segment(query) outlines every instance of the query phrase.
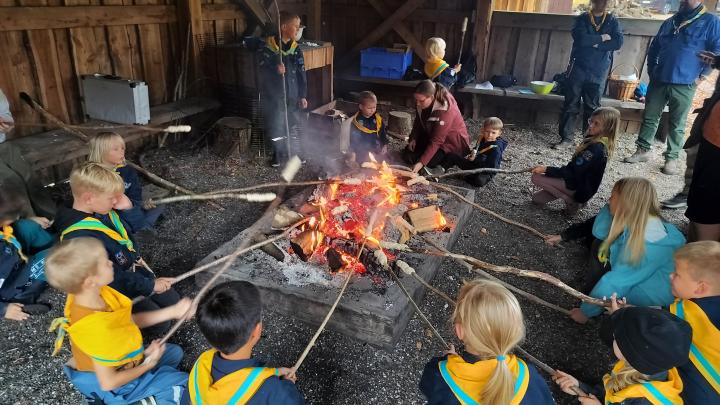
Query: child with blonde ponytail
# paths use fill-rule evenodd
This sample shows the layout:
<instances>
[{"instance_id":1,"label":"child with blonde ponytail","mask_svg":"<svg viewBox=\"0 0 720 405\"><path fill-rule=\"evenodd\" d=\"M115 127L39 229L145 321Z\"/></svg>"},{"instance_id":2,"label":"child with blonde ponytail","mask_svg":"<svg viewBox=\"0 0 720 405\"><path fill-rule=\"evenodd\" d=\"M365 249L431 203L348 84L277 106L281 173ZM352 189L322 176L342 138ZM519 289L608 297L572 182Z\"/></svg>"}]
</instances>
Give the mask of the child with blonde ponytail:
<instances>
[{"instance_id":1,"label":"child with blonde ponytail","mask_svg":"<svg viewBox=\"0 0 720 405\"><path fill-rule=\"evenodd\" d=\"M673 302L674 298L671 291L670 274L674 272L673 253L685 243L685 238L675 226L664 221L661 216L655 188L649 180L637 177L635 178L624 178L615 183L609 202L599 213L594 222L592 231L593 235L599 242L598 253L590 259L595 262L594 269L588 276L590 285L594 285L589 295L597 298L608 297L615 293L619 297L625 297L630 304L638 306L667 306ZM601 315L603 308L588 304L583 304L571 312L572 319L583 324L590 317Z\"/></svg>"},{"instance_id":2,"label":"child with blonde ponytail","mask_svg":"<svg viewBox=\"0 0 720 405\"><path fill-rule=\"evenodd\" d=\"M601 329L601 338L611 347L618 360L611 372L604 376L602 385L592 386L582 383L569 374L559 371L553 378L563 391L576 396L578 389L588 396L578 397L582 405L627 405L684 404L679 394L683 389L683 382L676 367L686 364L690 350L692 330L687 322L665 311L659 309L636 307L627 307L615 311L608 320L606 328Z\"/></svg>"},{"instance_id":3,"label":"child with blonde ponytail","mask_svg":"<svg viewBox=\"0 0 720 405\"><path fill-rule=\"evenodd\" d=\"M453 321L457 337L464 343L465 350L457 354L453 351L442 357L433 358L426 365L420 383L420 389L427 398L429 405L446 404L476 405L480 404L507 405L526 405L555 404L544 380L533 367L511 353L512 349L525 337L525 326L520 306L516 298L504 287L494 282L482 280L476 280L465 284L461 289L453 316Z\"/></svg>"}]
</instances>

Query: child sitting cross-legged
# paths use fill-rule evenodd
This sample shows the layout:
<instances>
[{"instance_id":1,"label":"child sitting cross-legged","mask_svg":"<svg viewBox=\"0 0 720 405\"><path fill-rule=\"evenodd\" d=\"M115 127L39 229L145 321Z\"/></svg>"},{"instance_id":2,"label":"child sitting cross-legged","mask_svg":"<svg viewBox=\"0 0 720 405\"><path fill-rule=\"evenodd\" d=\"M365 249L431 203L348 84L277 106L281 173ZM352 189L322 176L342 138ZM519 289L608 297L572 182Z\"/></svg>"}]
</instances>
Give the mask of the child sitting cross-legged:
<instances>
[{"instance_id":1,"label":"child sitting cross-legged","mask_svg":"<svg viewBox=\"0 0 720 405\"><path fill-rule=\"evenodd\" d=\"M54 320L52 329L59 328L54 353L60 351L65 333L69 336L72 358L63 369L72 383L86 398L89 403L110 404L127 404L153 397L147 402L166 405L178 404L182 391L187 383L187 373L176 370L184 354L178 345L160 343L155 341L145 348L140 328L182 317L191 309L190 299L180 300L176 305L159 310L132 314L132 303L130 299L109 286L114 276L113 266L102 243L95 238L83 237L63 242L53 249L48 257L46 273L49 284L68 294L63 317Z\"/></svg>"},{"instance_id":2,"label":"child sitting cross-legged","mask_svg":"<svg viewBox=\"0 0 720 405\"><path fill-rule=\"evenodd\" d=\"M553 378L563 391L572 395L578 395L575 389L579 389L588 396L578 398L583 405L601 404L612 405L638 405L683 404L680 394L683 389L683 383L676 367L686 364L693 332L687 322L661 309L635 307L621 308L610 316L608 333L601 333L606 343L612 346L615 355L618 359L611 372L605 375L601 385L593 386L580 382L569 374L559 371ZM692 403L687 404L709 404L709 402Z\"/></svg>"},{"instance_id":3,"label":"child sitting cross-legged","mask_svg":"<svg viewBox=\"0 0 720 405\"><path fill-rule=\"evenodd\" d=\"M199 329L213 348L201 354L190 372L188 387L182 397L181 405L219 404L282 405L304 404L304 399L294 384L295 378L288 368L268 368L252 356L253 349L260 340L262 332L262 304L259 290L249 282L241 281L232 281L220 284L212 288L199 302L196 317Z\"/></svg>"},{"instance_id":4,"label":"child sitting cross-legged","mask_svg":"<svg viewBox=\"0 0 720 405\"><path fill-rule=\"evenodd\" d=\"M541 189L532 195L533 204L543 205L561 198L565 202L566 210L569 214L573 214L595 195L602 181L607 162L614 150L619 128L620 114L618 110L610 107L602 107L595 110L590 117L587 133L582 143L575 151L569 163L562 167L535 166L532 170L531 182Z\"/></svg>"},{"instance_id":5,"label":"child sitting cross-legged","mask_svg":"<svg viewBox=\"0 0 720 405\"><path fill-rule=\"evenodd\" d=\"M362 91L359 96L359 110L352 118L352 125L350 128L349 151L351 155L350 159L359 163L365 162L369 160L368 154L371 153L379 158L387 152L388 139L386 132L386 127L382 121L382 117L377 111L377 98L374 93L367 91Z\"/></svg>"},{"instance_id":6,"label":"child sitting cross-legged","mask_svg":"<svg viewBox=\"0 0 720 405\"><path fill-rule=\"evenodd\" d=\"M595 298L609 297L614 293L621 297L626 297L630 304L640 306L666 306L673 302L669 276L674 270L672 258L675 251L685 243L685 238L675 226L662 219L655 189L651 182L644 178L624 178L614 184L609 203L599 213L594 222L592 230L593 236L600 241L598 251L591 259L596 262L587 276L587 286L593 286L589 294ZM604 311L602 307L585 303L571 311L572 318L579 323L584 323L591 317L599 315Z\"/></svg>"},{"instance_id":7,"label":"child sitting cross-legged","mask_svg":"<svg viewBox=\"0 0 720 405\"><path fill-rule=\"evenodd\" d=\"M87 161L106 165L120 174L124 183L124 194L130 200L131 206L117 211L121 218L130 225L133 233L143 230L151 229L155 224L163 211L162 207L155 207L148 209L143 208L142 184L136 170L125 163L125 141L119 134L112 132L103 132L90 139L90 153Z\"/></svg>"},{"instance_id":8,"label":"child sitting cross-legged","mask_svg":"<svg viewBox=\"0 0 720 405\"><path fill-rule=\"evenodd\" d=\"M46 313L51 309L48 305L35 303L38 298L47 286L44 269L47 250L54 242L54 238L38 223L29 219L18 219L23 209L23 192L18 191L14 185L0 183L0 248L0 315L6 319L24 321L32 314Z\"/></svg>"},{"instance_id":9,"label":"child sitting cross-legged","mask_svg":"<svg viewBox=\"0 0 720 405\"><path fill-rule=\"evenodd\" d=\"M444 356L431 359L424 368L420 383L420 389L430 405L473 404L514 405L554 404L549 388L535 368L511 353L525 336L524 320L518 300L504 287L492 281L477 280L464 284L460 291L453 317L456 336L464 343L465 350L458 355L452 351Z\"/></svg>"},{"instance_id":10,"label":"child sitting cross-legged","mask_svg":"<svg viewBox=\"0 0 720 405\"><path fill-rule=\"evenodd\" d=\"M442 166L448 168L453 166L457 166L462 170L470 170L483 168L500 169L503 154L508 145L508 141L501 137L503 127L503 123L498 117L489 117L483 121L482 130L470 155L463 157L450 153L446 154ZM491 181L496 173L477 173L464 176L466 181L476 187L480 187L484 186Z\"/></svg>"},{"instance_id":11,"label":"child sitting cross-legged","mask_svg":"<svg viewBox=\"0 0 720 405\"><path fill-rule=\"evenodd\" d=\"M73 197L73 204L71 209L66 208L60 211L56 219L56 226L61 232L61 240L68 240L80 237L93 237L102 242L113 264L114 276L109 286L132 299L141 296L150 297L135 305L134 311L151 310L167 307L176 303L181 296L171 287L171 278L156 278L154 273L147 268L139 253L139 248L128 230L128 226L120 217L115 210L120 202L124 201L124 186L121 177L111 169L96 163L87 163L72 170L70 177L70 185ZM169 322L164 325L158 325L154 330L159 331L169 326Z\"/></svg>"},{"instance_id":12,"label":"child sitting cross-legged","mask_svg":"<svg viewBox=\"0 0 720 405\"><path fill-rule=\"evenodd\" d=\"M693 331L689 362L682 364L678 368L683 384L682 396L686 404L720 404L720 241L702 241L688 244L675 251L675 271L671 276L672 293L677 299L670 307L671 312L689 323Z\"/></svg>"},{"instance_id":13,"label":"child sitting cross-legged","mask_svg":"<svg viewBox=\"0 0 720 405\"><path fill-rule=\"evenodd\" d=\"M438 82L450 90L456 84L461 67L459 64L451 68L448 63L444 60L446 49L446 43L442 38L436 37L427 39L425 47L428 59L424 66L424 72L428 78L434 82Z\"/></svg>"}]
</instances>

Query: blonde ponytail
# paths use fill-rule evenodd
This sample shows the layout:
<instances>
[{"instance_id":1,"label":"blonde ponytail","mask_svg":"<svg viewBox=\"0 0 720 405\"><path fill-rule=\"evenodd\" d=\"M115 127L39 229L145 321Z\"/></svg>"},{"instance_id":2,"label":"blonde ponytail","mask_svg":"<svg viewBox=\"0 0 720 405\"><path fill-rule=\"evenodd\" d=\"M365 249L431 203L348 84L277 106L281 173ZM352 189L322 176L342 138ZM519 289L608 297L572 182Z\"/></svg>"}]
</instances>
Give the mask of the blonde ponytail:
<instances>
[{"instance_id":1,"label":"blonde ponytail","mask_svg":"<svg viewBox=\"0 0 720 405\"><path fill-rule=\"evenodd\" d=\"M616 372L611 372L609 378L605 383L605 388L613 393L616 393L631 385L647 382L650 378L646 375L641 373L626 363L625 366Z\"/></svg>"},{"instance_id":2,"label":"blonde ponytail","mask_svg":"<svg viewBox=\"0 0 720 405\"><path fill-rule=\"evenodd\" d=\"M482 403L504 405L510 404L513 396L515 377L508 366L506 356L525 337L525 327L522 313L519 303L513 294L500 284L491 281L481 280L476 280L464 284L460 291L457 304L453 316L454 323L462 328L464 345L472 352L477 354L483 359L496 359L498 364L481 394Z\"/></svg>"}]
</instances>

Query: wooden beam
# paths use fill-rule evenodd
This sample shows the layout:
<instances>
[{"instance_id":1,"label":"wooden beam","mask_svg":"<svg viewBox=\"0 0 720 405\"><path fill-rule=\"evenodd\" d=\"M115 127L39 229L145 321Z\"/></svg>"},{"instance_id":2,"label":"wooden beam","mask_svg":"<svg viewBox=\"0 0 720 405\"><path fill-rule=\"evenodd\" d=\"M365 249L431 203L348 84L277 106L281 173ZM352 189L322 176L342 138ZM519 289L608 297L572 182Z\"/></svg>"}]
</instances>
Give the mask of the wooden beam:
<instances>
[{"instance_id":1,"label":"wooden beam","mask_svg":"<svg viewBox=\"0 0 720 405\"><path fill-rule=\"evenodd\" d=\"M411 46L415 53L417 53L423 62L427 62L427 55L424 46L421 41L417 39L410 29L401 21L398 21L392 28ZM384 18L388 18L391 14L390 10L384 4L383 0L367 0L370 5Z\"/></svg>"},{"instance_id":2,"label":"wooden beam","mask_svg":"<svg viewBox=\"0 0 720 405\"><path fill-rule=\"evenodd\" d=\"M475 16L475 39L476 71L476 80L479 82L485 81L487 73L487 57L489 46L490 33L493 17L493 12L495 0L477 0Z\"/></svg>"},{"instance_id":3,"label":"wooden beam","mask_svg":"<svg viewBox=\"0 0 720 405\"><path fill-rule=\"evenodd\" d=\"M184 49L187 42L188 34L190 37L189 54L189 62L192 67L192 77L198 78L201 73L200 60L200 51L198 42L196 38L204 33L203 22L203 8L200 0L178 0L177 5L178 14L180 22L180 36Z\"/></svg>"},{"instance_id":4,"label":"wooden beam","mask_svg":"<svg viewBox=\"0 0 720 405\"><path fill-rule=\"evenodd\" d=\"M425 0L407 0L381 24L367 35L364 39L357 43L345 57L342 61L346 61L353 57L359 51L375 43L380 39L399 22L406 18L409 14L423 4Z\"/></svg>"},{"instance_id":5,"label":"wooden beam","mask_svg":"<svg viewBox=\"0 0 720 405\"><path fill-rule=\"evenodd\" d=\"M307 24L310 29L310 34L309 38L316 40L321 40L322 32L322 0L307 0L308 10L308 19Z\"/></svg>"},{"instance_id":6,"label":"wooden beam","mask_svg":"<svg viewBox=\"0 0 720 405\"><path fill-rule=\"evenodd\" d=\"M2 7L3 18L0 18L0 31L15 31L45 29L56 29L127 25L154 24L170 23L176 21L175 6L167 5L145 5L143 6L91 6L27 7Z\"/></svg>"},{"instance_id":7,"label":"wooden beam","mask_svg":"<svg viewBox=\"0 0 720 405\"><path fill-rule=\"evenodd\" d=\"M203 4L201 10L202 14L201 15L202 21L231 20L245 19L245 13L240 5L231 3L227 3L225 4Z\"/></svg>"},{"instance_id":8,"label":"wooden beam","mask_svg":"<svg viewBox=\"0 0 720 405\"><path fill-rule=\"evenodd\" d=\"M264 6L259 0L242 0L242 2L250 12L255 19L263 26L271 22L269 18L268 20L267 10Z\"/></svg>"}]
</instances>

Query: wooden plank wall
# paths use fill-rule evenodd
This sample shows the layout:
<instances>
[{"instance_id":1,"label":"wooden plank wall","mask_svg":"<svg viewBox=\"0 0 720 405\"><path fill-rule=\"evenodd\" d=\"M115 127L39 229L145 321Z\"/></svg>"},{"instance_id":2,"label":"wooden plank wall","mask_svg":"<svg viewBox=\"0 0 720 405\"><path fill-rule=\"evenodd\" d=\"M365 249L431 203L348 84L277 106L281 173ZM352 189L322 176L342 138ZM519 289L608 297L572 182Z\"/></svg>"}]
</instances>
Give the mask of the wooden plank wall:
<instances>
[{"instance_id":1,"label":"wooden plank wall","mask_svg":"<svg viewBox=\"0 0 720 405\"><path fill-rule=\"evenodd\" d=\"M26 92L44 104L49 111L66 121L78 123L83 121L79 77L84 74L101 73L143 80L148 83L151 106L171 101L179 70L181 56L186 43L186 28L178 26L175 0L0 0L0 15L6 12L14 17L27 16L0 21L0 47L5 55L0 67L0 87L8 97L16 121L38 123L41 118L19 100L19 92ZM236 6L228 7L229 0L210 0L203 6L206 31L245 30L245 16ZM15 138L37 132L39 128L19 128L14 133ZM28 18L29 13L35 13L39 18ZM34 10L18 6L34 6ZM47 6L47 12L40 9Z\"/></svg>"},{"instance_id":2,"label":"wooden plank wall","mask_svg":"<svg viewBox=\"0 0 720 405\"><path fill-rule=\"evenodd\" d=\"M551 80L555 74L564 72L569 61L572 44L571 30L574 16L568 15L507 12L494 12L488 56L488 75L484 80L498 74L513 74L518 80L518 84L525 85L534 80ZM627 74L633 71L633 67L637 68L643 80L647 81L645 61L648 48L662 21L654 20L621 18L620 22L624 32L624 45L614 56L614 66L618 66L617 74ZM625 68L618 67L624 64Z\"/></svg>"}]
</instances>

